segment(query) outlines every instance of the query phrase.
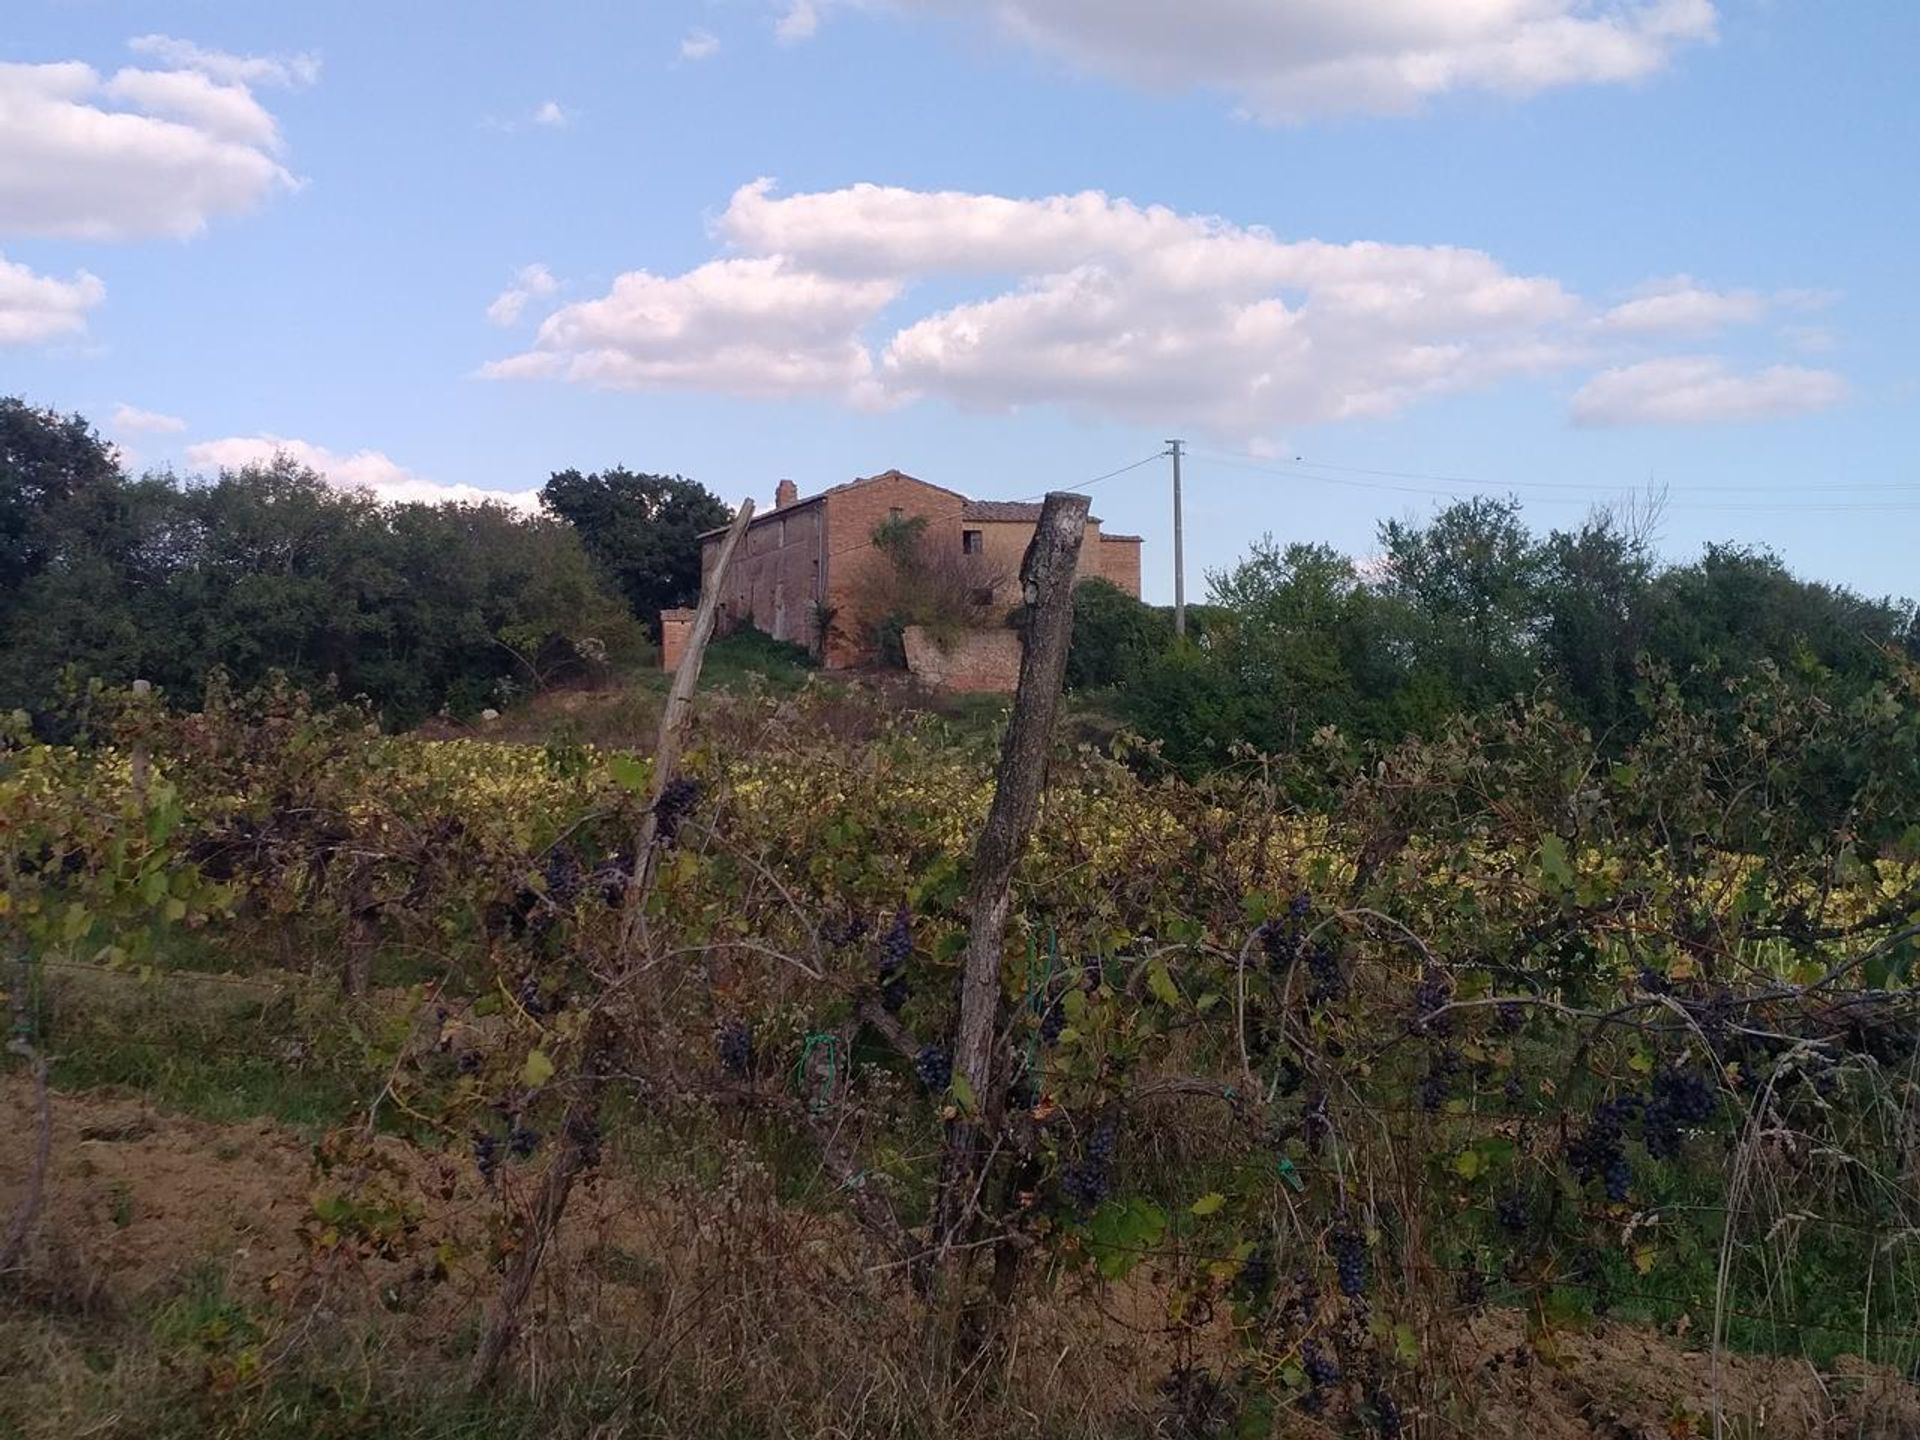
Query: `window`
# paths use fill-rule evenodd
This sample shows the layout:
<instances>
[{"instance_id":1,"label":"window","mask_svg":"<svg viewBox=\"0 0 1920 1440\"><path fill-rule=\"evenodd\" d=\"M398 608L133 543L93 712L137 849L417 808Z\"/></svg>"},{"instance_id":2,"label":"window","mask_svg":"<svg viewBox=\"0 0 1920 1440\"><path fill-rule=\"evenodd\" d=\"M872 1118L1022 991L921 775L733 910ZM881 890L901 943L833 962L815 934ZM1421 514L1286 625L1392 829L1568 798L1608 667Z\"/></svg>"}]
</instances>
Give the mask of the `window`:
<instances>
[{"instance_id":1,"label":"window","mask_svg":"<svg viewBox=\"0 0 1920 1440\"><path fill-rule=\"evenodd\" d=\"M983 531L977 530L962 530L963 552L967 554L982 554L984 549L984 542Z\"/></svg>"},{"instance_id":2,"label":"window","mask_svg":"<svg viewBox=\"0 0 1920 1440\"><path fill-rule=\"evenodd\" d=\"M992 587L976 587L970 591L971 602L975 607L984 609L992 605L994 600L994 591Z\"/></svg>"},{"instance_id":3,"label":"window","mask_svg":"<svg viewBox=\"0 0 1920 1440\"><path fill-rule=\"evenodd\" d=\"M905 519L903 507L890 507L889 514L889 518L893 521L898 522Z\"/></svg>"}]
</instances>

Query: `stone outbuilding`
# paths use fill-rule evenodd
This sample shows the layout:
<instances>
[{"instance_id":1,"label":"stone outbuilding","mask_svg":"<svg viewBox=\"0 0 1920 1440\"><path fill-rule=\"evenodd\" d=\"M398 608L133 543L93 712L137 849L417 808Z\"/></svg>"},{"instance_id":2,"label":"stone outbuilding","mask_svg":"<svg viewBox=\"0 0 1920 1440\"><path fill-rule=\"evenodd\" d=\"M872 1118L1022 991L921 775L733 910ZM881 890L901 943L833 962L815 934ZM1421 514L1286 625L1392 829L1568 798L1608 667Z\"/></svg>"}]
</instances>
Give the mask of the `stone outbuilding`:
<instances>
[{"instance_id":1,"label":"stone outbuilding","mask_svg":"<svg viewBox=\"0 0 1920 1440\"><path fill-rule=\"evenodd\" d=\"M1018 571L1040 515L1040 503L973 499L894 469L801 498L793 481L780 481L772 509L756 514L733 561L721 601L721 628L751 625L775 637L813 649L830 669L856 666L873 660L862 605L891 562L874 543L875 529L889 519L924 520L923 545L971 557L994 582L985 608L1010 609L1018 603ZM1103 534L1100 520L1089 517L1080 560L1081 578L1102 577L1137 599L1141 589L1141 537ZM669 610L662 615L662 664L669 669L677 664L693 612ZM703 535L703 578L711 576L725 529ZM827 614L833 617L823 647L818 626Z\"/></svg>"}]
</instances>

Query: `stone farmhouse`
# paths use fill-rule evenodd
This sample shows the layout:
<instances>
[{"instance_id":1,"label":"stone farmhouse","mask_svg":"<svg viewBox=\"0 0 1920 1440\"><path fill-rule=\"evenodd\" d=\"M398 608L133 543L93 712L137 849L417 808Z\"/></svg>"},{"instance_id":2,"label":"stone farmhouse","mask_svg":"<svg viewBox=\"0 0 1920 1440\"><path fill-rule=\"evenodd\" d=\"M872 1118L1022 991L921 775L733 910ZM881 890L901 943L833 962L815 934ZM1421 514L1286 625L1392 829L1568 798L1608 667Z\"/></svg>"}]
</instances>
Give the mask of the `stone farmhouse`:
<instances>
[{"instance_id":1,"label":"stone farmhouse","mask_svg":"<svg viewBox=\"0 0 1920 1440\"><path fill-rule=\"evenodd\" d=\"M792 480L779 481L773 509L755 515L735 556L721 600L721 628L752 625L775 637L812 648L830 669L869 664L874 658L865 640L863 601L891 561L874 544L874 529L887 519L924 519L923 545L977 558L980 572L994 576L990 608L1010 611L1019 601L1018 571L1041 511L1039 503L976 500L893 469L800 498ZM1141 537L1103 534L1099 520L1089 517L1080 560L1081 578L1101 577L1138 598L1141 579ZM662 613L662 665L676 667L695 612L671 609ZM703 535L703 576L711 576L725 529ZM823 612L833 616L823 648L818 626Z\"/></svg>"}]
</instances>

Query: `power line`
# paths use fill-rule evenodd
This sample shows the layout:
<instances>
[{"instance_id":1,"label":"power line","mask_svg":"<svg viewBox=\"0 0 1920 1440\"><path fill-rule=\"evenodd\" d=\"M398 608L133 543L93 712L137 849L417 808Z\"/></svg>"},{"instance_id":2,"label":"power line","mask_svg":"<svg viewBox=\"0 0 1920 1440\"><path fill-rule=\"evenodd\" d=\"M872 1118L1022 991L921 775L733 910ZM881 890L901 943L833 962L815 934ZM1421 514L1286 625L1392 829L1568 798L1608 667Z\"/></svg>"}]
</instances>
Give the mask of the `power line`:
<instances>
[{"instance_id":1,"label":"power line","mask_svg":"<svg viewBox=\"0 0 1920 1440\"><path fill-rule=\"evenodd\" d=\"M1541 488L1589 491L1592 487L1577 483L1530 480L1493 482L1465 475L1369 468L1345 465L1297 456L1280 463L1348 474L1486 488ZM1741 493L1800 493L1808 489L1807 485L1790 483L1716 484L1683 485L1685 491ZM1887 482L1844 482L1820 487L1830 490L1906 492L1920 495L1920 480Z\"/></svg>"}]
</instances>

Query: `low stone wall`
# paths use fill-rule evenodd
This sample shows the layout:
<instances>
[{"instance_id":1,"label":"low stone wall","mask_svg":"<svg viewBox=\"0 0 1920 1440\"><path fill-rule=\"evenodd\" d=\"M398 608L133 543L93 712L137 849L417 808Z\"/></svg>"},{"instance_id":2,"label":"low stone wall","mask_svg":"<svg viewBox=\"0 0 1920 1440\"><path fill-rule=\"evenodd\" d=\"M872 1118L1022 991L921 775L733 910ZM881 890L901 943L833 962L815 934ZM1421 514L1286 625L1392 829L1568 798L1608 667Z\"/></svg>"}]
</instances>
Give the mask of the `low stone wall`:
<instances>
[{"instance_id":1,"label":"low stone wall","mask_svg":"<svg viewBox=\"0 0 1920 1440\"><path fill-rule=\"evenodd\" d=\"M955 637L945 649L921 627L908 627L903 634L909 672L931 688L957 692L1012 694L1017 687L1023 649L1022 636L1008 628L969 630Z\"/></svg>"}]
</instances>

